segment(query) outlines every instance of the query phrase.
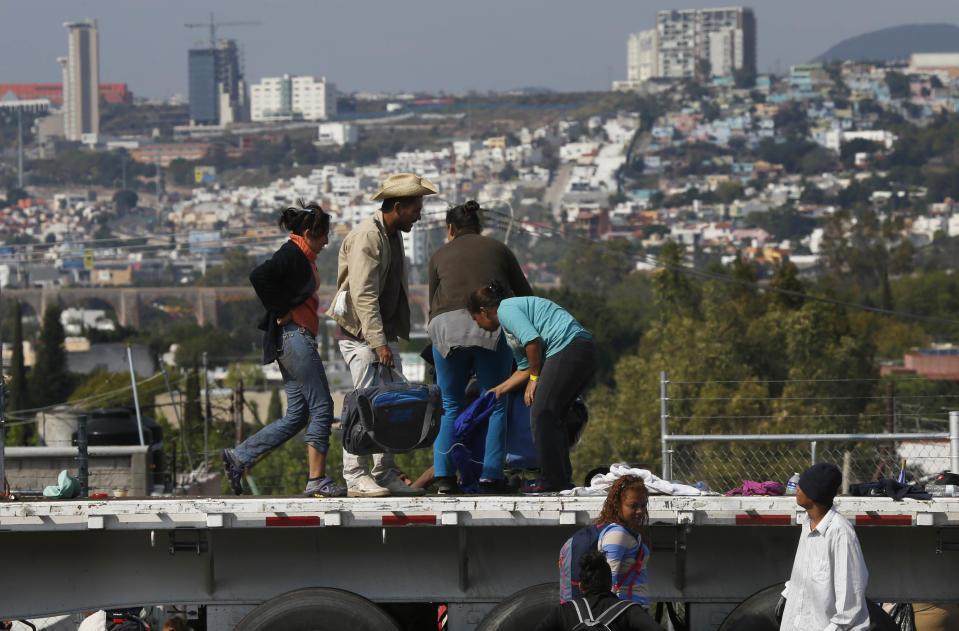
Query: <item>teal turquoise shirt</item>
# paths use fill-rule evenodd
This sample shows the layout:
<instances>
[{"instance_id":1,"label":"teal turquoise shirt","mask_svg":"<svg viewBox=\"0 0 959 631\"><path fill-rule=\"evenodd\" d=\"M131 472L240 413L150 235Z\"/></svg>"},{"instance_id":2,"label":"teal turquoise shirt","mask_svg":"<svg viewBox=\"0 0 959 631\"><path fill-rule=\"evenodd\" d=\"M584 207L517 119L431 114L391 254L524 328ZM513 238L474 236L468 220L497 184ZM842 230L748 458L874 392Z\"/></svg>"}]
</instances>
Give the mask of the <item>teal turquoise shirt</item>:
<instances>
[{"instance_id":1,"label":"teal turquoise shirt","mask_svg":"<svg viewBox=\"0 0 959 631\"><path fill-rule=\"evenodd\" d=\"M500 304L497 312L499 321L515 357L520 371L529 368L524 345L538 338L543 342L544 358L551 357L565 348L570 342L579 337L591 338L591 334L583 328L581 324L565 310L554 302L540 297L531 296L504 299Z\"/></svg>"}]
</instances>

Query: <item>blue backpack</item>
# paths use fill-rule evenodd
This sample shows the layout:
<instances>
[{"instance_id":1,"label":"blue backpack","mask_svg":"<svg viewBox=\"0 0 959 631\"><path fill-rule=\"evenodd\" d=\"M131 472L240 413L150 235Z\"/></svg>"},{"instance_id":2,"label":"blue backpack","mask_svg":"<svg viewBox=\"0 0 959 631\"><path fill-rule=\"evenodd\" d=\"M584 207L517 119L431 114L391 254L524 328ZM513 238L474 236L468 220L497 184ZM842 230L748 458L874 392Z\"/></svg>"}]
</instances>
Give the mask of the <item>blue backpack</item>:
<instances>
[{"instance_id":1,"label":"blue backpack","mask_svg":"<svg viewBox=\"0 0 959 631\"><path fill-rule=\"evenodd\" d=\"M585 552L597 549L600 538L610 524L605 522L591 524L577 531L562 546L559 557L560 583L560 602L566 602L583 597L579 588L580 581L579 574L579 560Z\"/></svg>"},{"instance_id":2,"label":"blue backpack","mask_svg":"<svg viewBox=\"0 0 959 631\"><path fill-rule=\"evenodd\" d=\"M601 522L595 524L591 524L577 531L562 546L559 557L560 583L560 601L565 602L584 597L579 588L580 583L579 570L579 560L586 551L598 549L600 540L607 530L616 524L608 522ZM640 537L639 557L633 567L626 576L641 570L644 551L642 537ZM619 590L619 585L613 585L613 591Z\"/></svg>"}]
</instances>

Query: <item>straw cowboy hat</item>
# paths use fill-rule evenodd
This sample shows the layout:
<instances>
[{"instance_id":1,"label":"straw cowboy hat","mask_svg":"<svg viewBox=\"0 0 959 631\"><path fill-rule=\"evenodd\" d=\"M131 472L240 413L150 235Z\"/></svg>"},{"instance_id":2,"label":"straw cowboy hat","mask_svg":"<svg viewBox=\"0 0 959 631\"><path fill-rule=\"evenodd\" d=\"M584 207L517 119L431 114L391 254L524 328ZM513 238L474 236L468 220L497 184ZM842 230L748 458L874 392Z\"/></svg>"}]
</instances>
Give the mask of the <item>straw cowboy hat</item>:
<instances>
[{"instance_id":1,"label":"straw cowboy hat","mask_svg":"<svg viewBox=\"0 0 959 631\"><path fill-rule=\"evenodd\" d=\"M371 201L401 197L410 197L436 194L438 190L436 186L428 180L411 173L402 173L392 175L382 182L380 189L371 199Z\"/></svg>"}]
</instances>

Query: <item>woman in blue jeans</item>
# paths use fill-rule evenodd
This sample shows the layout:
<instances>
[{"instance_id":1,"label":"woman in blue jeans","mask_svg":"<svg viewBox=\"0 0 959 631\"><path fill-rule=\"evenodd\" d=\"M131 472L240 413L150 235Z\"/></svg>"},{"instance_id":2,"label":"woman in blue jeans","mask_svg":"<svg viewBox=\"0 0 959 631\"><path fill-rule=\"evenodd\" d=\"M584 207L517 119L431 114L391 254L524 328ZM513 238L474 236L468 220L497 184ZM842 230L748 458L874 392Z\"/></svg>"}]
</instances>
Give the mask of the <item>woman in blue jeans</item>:
<instances>
[{"instance_id":1,"label":"woman in blue jeans","mask_svg":"<svg viewBox=\"0 0 959 631\"><path fill-rule=\"evenodd\" d=\"M442 393L444 411L440 431L434 443L434 468L439 494L459 492L455 466L450 455L452 430L455 420L464 409L465 389L470 375L475 374L480 390L484 392L506 379L511 372L512 355L506 341L498 330L486 331L477 328L465 307L471 290L495 277L516 296L532 296L532 290L515 256L502 242L481 235L480 206L473 200L448 210L446 218L448 242L434 253L429 264L430 318L428 332L432 341L437 381ZM506 434L506 398L498 399L489 421L483 466L479 486L483 493L509 493L504 477Z\"/></svg>"},{"instance_id":2,"label":"woman in blue jeans","mask_svg":"<svg viewBox=\"0 0 959 631\"><path fill-rule=\"evenodd\" d=\"M333 405L323 364L317 351L316 337L319 325L317 292L320 284L315 265L316 257L328 241L330 218L317 204L306 205L298 201L300 207L284 209L278 223L290 231L290 239L265 262L253 270L249 279L267 312L258 326L264 330L264 365L278 361L287 396L287 414L263 428L234 449L225 449L222 453L227 476L233 491L238 495L242 493L242 476L264 455L291 438L304 428L309 460L309 476L303 495L339 497L346 495L345 489L326 476L326 456L333 417Z\"/></svg>"}]
</instances>

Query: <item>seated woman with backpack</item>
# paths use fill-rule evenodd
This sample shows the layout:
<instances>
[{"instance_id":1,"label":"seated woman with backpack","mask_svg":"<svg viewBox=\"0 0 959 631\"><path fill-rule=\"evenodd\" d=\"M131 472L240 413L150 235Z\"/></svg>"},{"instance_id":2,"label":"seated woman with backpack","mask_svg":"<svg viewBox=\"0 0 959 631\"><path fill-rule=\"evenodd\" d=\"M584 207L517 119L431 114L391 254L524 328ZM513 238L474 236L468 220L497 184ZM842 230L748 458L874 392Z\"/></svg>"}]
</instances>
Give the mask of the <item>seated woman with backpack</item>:
<instances>
[{"instance_id":1,"label":"seated woman with backpack","mask_svg":"<svg viewBox=\"0 0 959 631\"><path fill-rule=\"evenodd\" d=\"M647 566L650 551L647 538L643 534L648 521L647 505L648 492L642 479L635 476L622 476L611 485L601 513L596 522L576 532L564 545L560 553L560 586L561 602L570 601L584 594L578 562L587 552L597 550L605 556L611 581L611 591L620 599L630 601L645 610L650 606Z\"/></svg>"},{"instance_id":2,"label":"seated woman with backpack","mask_svg":"<svg viewBox=\"0 0 959 631\"><path fill-rule=\"evenodd\" d=\"M559 605L541 622L535 631L577 631L584 630L601 631L662 631L662 627L655 622L646 611L632 602L619 599L613 594L611 577L604 554L598 550L590 550L583 554L579 561L580 588L583 593L583 597Z\"/></svg>"}]
</instances>

